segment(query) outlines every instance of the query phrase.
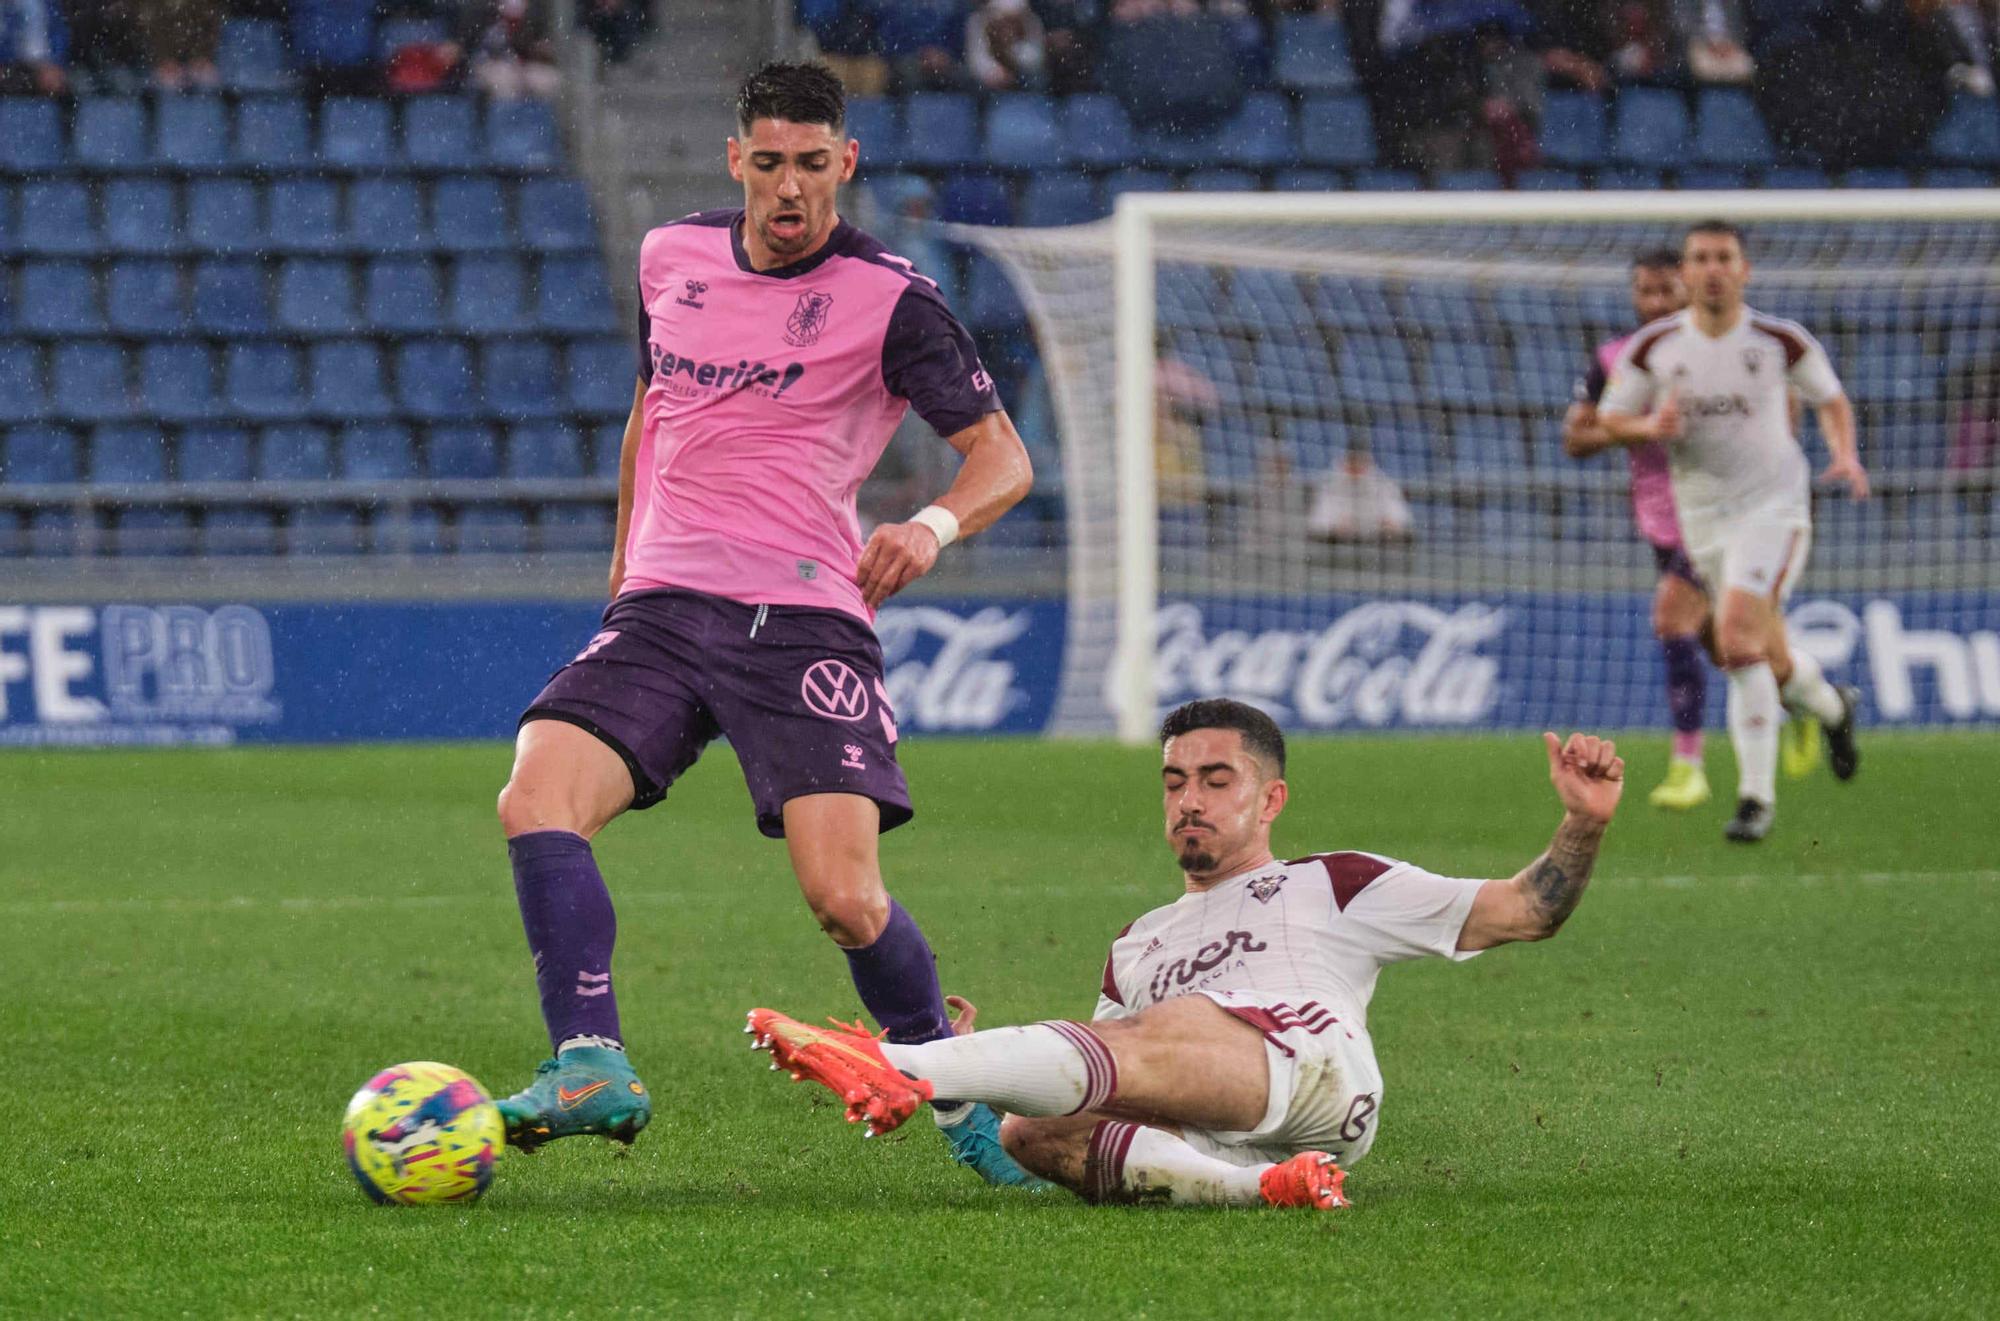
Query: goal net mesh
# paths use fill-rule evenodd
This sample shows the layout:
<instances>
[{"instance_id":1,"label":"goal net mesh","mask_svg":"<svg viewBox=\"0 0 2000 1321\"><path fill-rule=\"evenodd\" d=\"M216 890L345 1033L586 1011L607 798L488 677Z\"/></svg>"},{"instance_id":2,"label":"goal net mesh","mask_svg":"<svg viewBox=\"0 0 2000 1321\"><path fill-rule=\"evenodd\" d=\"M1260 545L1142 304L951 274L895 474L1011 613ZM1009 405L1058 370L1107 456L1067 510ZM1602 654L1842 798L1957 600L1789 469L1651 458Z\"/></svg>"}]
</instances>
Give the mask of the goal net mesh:
<instances>
[{"instance_id":1,"label":"goal net mesh","mask_svg":"<svg viewBox=\"0 0 2000 1321\"><path fill-rule=\"evenodd\" d=\"M1508 727L1579 722L1625 728L1665 724L1661 660L1645 614L1657 569L1633 522L1623 452L1574 461L1563 453L1560 424L1599 343L1633 330L1627 275L1635 253L1675 243L1681 226L1664 222L1354 223L1260 218L1252 204L1231 216L1153 221L1157 636L1149 650L1158 707L1206 694L1252 699L1296 728ZM1840 677L1864 669L1870 609L1886 600L1898 614L1889 644L1912 647L1904 705L1956 718L2000 718L2000 639L1995 639L1994 440L2000 381L2000 220L1935 220L1918 213L1896 220L1768 219L1749 228L1753 306L1801 322L1821 339L1854 404L1875 500L1816 493L1812 559L1794 602L1793 629ZM1029 309L1060 430L1068 527L1070 622L1056 729L1112 729L1118 581L1114 226L1107 223L1070 229L960 231L1005 267ZM1800 432L1815 473L1827 459L1808 408ZM1920 645L1941 629L1961 649L1935 665Z\"/></svg>"}]
</instances>

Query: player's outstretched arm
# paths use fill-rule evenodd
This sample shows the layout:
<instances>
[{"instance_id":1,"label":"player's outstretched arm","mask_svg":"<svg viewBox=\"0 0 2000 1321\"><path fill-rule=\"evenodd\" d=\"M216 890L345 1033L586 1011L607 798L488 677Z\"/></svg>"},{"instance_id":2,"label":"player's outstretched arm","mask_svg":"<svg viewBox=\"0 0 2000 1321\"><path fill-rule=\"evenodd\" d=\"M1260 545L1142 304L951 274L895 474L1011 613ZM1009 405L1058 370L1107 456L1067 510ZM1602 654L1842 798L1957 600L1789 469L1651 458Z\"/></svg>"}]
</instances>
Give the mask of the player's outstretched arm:
<instances>
[{"instance_id":1,"label":"player's outstretched arm","mask_svg":"<svg viewBox=\"0 0 2000 1321\"><path fill-rule=\"evenodd\" d=\"M1551 780L1565 814L1546 852L1512 878L1485 882L1475 899L1457 943L1461 950L1481 950L1505 943L1545 939L1555 934L1577 906L1590 879L1603 836L1622 794L1624 765L1611 741L1576 732L1565 743L1551 732L1543 735Z\"/></svg>"},{"instance_id":2,"label":"player's outstretched arm","mask_svg":"<svg viewBox=\"0 0 2000 1321\"><path fill-rule=\"evenodd\" d=\"M1656 442L1669 442L1679 438L1682 431L1682 422L1677 393L1669 390L1653 412L1643 414L1611 409L1600 409L1598 420L1612 444L1635 445Z\"/></svg>"},{"instance_id":3,"label":"player's outstretched arm","mask_svg":"<svg viewBox=\"0 0 2000 1321\"><path fill-rule=\"evenodd\" d=\"M1571 404L1564 417L1562 431L1562 441L1566 454L1572 458L1580 459L1592 456L1616 444L1601 420L1596 404L1580 400Z\"/></svg>"},{"instance_id":4,"label":"player's outstretched arm","mask_svg":"<svg viewBox=\"0 0 2000 1321\"><path fill-rule=\"evenodd\" d=\"M1029 493L1033 476L1030 458L1009 416L998 410L946 438L964 460L949 490L934 503L927 515L907 522L877 526L858 562L857 580L867 604L872 610L932 568L944 546L961 535L971 535L991 525Z\"/></svg>"},{"instance_id":5,"label":"player's outstretched arm","mask_svg":"<svg viewBox=\"0 0 2000 1321\"><path fill-rule=\"evenodd\" d=\"M619 470L619 487L614 547L609 575L609 593L614 600L619 594L625 574L625 553L635 491L637 456L640 445L647 381L640 377L635 387L634 401L622 440Z\"/></svg>"},{"instance_id":6,"label":"player's outstretched arm","mask_svg":"<svg viewBox=\"0 0 2000 1321\"><path fill-rule=\"evenodd\" d=\"M1859 459L1855 416L1852 404L1844 395L1839 395L1818 406L1815 411L1832 460L1820 476L1821 483L1845 483L1852 497L1858 500L1867 499L1870 493L1869 478Z\"/></svg>"}]
</instances>

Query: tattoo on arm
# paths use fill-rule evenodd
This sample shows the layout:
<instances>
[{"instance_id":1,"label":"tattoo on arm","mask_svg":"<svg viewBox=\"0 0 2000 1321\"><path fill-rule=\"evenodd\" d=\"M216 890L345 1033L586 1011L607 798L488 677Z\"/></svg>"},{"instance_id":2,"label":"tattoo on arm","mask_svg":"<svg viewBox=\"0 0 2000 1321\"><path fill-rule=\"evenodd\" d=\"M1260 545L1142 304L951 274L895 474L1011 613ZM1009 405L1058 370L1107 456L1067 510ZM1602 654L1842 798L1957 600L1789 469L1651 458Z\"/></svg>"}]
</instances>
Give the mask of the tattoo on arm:
<instances>
[{"instance_id":1,"label":"tattoo on arm","mask_svg":"<svg viewBox=\"0 0 2000 1321\"><path fill-rule=\"evenodd\" d=\"M1545 853L1522 874L1523 889L1531 906L1551 934L1558 930L1577 905L1589 881L1604 831L1602 824L1578 823L1566 817Z\"/></svg>"}]
</instances>

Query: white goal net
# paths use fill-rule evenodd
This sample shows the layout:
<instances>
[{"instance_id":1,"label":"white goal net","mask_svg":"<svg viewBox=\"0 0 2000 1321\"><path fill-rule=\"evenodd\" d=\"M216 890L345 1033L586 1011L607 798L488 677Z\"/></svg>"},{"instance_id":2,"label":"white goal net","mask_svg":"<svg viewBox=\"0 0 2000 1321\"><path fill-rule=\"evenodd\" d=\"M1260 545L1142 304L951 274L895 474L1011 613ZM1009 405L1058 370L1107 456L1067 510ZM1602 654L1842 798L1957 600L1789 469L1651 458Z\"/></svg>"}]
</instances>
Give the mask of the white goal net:
<instances>
[{"instance_id":1,"label":"white goal net","mask_svg":"<svg viewBox=\"0 0 2000 1321\"><path fill-rule=\"evenodd\" d=\"M1753 307L1802 322L1822 340L1854 403L1877 498L1816 497L1813 560L1793 604L1792 629L1840 677L1864 684L1875 719L1932 723L2000 719L2000 558L1994 537L1995 438L2000 412L2000 195L1940 193L1684 193L1532 195L1125 195L1113 220L1073 229L959 230L1005 266L1030 312L1061 433L1069 554L1067 655L1052 728L1146 737L1163 707L1202 694L1252 699L1296 728L1492 728L1581 723L1626 729L1664 723L1660 661L1646 614L1656 566L1633 526L1623 454L1571 461L1560 446L1561 418L1599 343L1635 328L1626 287L1634 254L1676 244L1686 223L1718 215L1746 228ZM1816 470L1826 461L1808 412L1802 437Z\"/></svg>"}]
</instances>

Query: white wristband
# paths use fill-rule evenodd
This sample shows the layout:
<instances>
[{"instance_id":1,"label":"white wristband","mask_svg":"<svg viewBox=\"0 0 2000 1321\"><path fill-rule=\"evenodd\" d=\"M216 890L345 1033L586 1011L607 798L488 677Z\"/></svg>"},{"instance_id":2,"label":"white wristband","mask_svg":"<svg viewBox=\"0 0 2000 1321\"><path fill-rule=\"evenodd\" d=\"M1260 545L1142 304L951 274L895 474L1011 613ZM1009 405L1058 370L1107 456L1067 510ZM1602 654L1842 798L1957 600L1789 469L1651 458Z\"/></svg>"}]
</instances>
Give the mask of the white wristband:
<instances>
[{"instance_id":1,"label":"white wristband","mask_svg":"<svg viewBox=\"0 0 2000 1321\"><path fill-rule=\"evenodd\" d=\"M960 527L958 518L950 511L937 504L931 504L922 509L910 518L909 522L927 527L936 535L941 550L957 539Z\"/></svg>"}]
</instances>

